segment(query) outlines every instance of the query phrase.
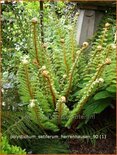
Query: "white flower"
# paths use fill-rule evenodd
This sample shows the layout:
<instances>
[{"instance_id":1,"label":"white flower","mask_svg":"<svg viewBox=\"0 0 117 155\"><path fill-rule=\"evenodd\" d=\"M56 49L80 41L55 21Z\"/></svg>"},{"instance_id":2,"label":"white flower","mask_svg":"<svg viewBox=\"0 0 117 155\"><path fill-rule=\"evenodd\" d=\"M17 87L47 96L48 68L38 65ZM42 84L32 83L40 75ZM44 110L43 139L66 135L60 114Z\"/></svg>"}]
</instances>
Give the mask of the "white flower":
<instances>
[{"instance_id":1,"label":"white flower","mask_svg":"<svg viewBox=\"0 0 117 155\"><path fill-rule=\"evenodd\" d=\"M28 60L24 59L22 61L23 64L28 64L30 62Z\"/></svg>"},{"instance_id":2,"label":"white flower","mask_svg":"<svg viewBox=\"0 0 117 155\"><path fill-rule=\"evenodd\" d=\"M25 57L24 55L25 59L29 59L29 55L25 55Z\"/></svg>"},{"instance_id":3,"label":"white flower","mask_svg":"<svg viewBox=\"0 0 117 155\"><path fill-rule=\"evenodd\" d=\"M1 89L1 92L4 93L4 89Z\"/></svg>"},{"instance_id":4,"label":"white flower","mask_svg":"<svg viewBox=\"0 0 117 155\"><path fill-rule=\"evenodd\" d=\"M30 100L29 108L30 107L31 108L35 107L35 100L34 99Z\"/></svg>"},{"instance_id":5,"label":"white flower","mask_svg":"<svg viewBox=\"0 0 117 155\"><path fill-rule=\"evenodd\" d=\"M2 102L2 105L5 106L5 102Z\"/></svg>"},{"instance_id":6,"label":"white flower","mask_svg":"<svg viewBox=\"0 0 117 155\"><path fill-rule=\"evenodd\" d=\"M28 64L29 62L28 58L29 60L29 56L27 55L26 55L22 57L21 60L23 64Z\"/></svg>"}]
</instances>

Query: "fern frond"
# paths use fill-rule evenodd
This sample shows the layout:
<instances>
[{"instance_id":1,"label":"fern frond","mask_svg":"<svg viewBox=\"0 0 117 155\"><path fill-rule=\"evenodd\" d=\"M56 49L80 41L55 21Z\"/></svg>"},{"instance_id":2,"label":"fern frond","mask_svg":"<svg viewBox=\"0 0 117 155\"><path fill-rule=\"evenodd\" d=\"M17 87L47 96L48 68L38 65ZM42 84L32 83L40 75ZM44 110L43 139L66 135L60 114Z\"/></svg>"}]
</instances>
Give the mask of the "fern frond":
<instances>
[{"instance_id":1,"label":"fern frond","mask_svg":"<svg viewBox=\"0 0 117 155\"><path fill-rule=\"evenodd\" d=\"M30 108L29 110L30 110L29 114L31 118L35 123L39 125L39 126L44 132L44 129L52 129L54 131L58 131L59 130L58 127L49 120L49 117L46 116L41 108L40 104L36 101L34 101L34 103L33 107Z\"/></svg>"},{"instance_id":2,"label":"fern frond","mask_svg":"<svg viewBox=\"0 0 117 155\"><path fill-rule=\"evenodd\" d=\"M63 128L67 119L68 121L69 116L69 112L70 112L69 108L66 106L65 101L66 103L66 99L63 95L62 98L61 96L56 105L56 108L54 114L52 116L52 121L60 127L62 127L63 125Z\"/></svg>"},{"instance_id":3,"label":"fern frond","mask_svg":"<svg viewBox=\"0 0 117 155\"><path fill-rule=\"evenodd\" d=\"M2 112L2 129L3 135L7 135L8 137L12 137L12 135L17 135L15 136L22 135L32 135L32 133L36 135L37 134L42 133L41 129L40 131L37 125L33 122L32 121L27 113L24 116L24 112L11 112L7 111L9 112Z\"/></svg>"},{"instance_id":4,"label":"fern frond","mask_svg":"<svg viewBox=\"0 0 117 155\"><path fill-rule=\"evenodd\" d=\"M85 87L84 94L81 99L74 108L71 112L70 117L66 124L66 127L69 127L70 126L72 122L75 118L81 111L83 106L85 105L83 104L86 104L89 99L92 95L92 93L94 93L96 89L96 88L99 84L99 81L96 82L96 79L100 77L100 75L102 72L102 71L104 68L106 64L105 63L101 65L98 69L94 76L90 81L88 85Z\"/></svg>"}]
</instances>

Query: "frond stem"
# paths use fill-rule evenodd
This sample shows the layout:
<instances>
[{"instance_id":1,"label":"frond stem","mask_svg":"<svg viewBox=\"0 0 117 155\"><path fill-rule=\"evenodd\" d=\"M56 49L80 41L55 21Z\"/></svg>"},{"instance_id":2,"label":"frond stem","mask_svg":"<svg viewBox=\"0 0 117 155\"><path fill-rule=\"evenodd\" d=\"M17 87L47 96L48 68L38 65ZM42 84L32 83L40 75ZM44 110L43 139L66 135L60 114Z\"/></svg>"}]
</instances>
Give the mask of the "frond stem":
<instances>
[{"instance_id":1,"label":"frond stem","mask_svg":"<svg viewBox=\"0 0 117 155\"><path fill-rule=\"evenodd\" d=\"M36 57L37 62L40 67L40 63L38 55L37 40L36 29L36 24L32 25L35 26L33 28L34 40L34 44Z\"/></svg>"},{"instance_id":2,"label":"frond stem","mask_svg":"<svg viewBox=\"0 0 117 155\"><path fill-rule=\"evenodd\" d=\"M33 91L32 91L29 79L28 68L28 66L26 65L24 66L26 78L27 85L31 99L34 99Z\"/></svg>"}]
</instances>

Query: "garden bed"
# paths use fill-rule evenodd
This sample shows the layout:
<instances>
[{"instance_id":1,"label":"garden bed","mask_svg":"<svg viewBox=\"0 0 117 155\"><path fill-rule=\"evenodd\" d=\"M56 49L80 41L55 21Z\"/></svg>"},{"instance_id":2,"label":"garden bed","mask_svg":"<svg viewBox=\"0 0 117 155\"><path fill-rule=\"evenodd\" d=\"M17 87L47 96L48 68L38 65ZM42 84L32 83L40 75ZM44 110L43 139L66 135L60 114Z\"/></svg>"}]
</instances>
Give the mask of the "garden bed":
<instances>
[{"instance_id":1,"label":"garden bed","mask_svg":"<svg viewBox=\"0 0 117 155\"><path fill-rule=\"evenodd\" d=\"M85 154L115 154L115 150L116 152L115 147L116 143L115 140L115 136L113 136L110 132L109 134L108 132L107 137L108 138L104 139L97 140L96 145L94 146L90 143L85 142L87 141L82 142L77 140L73 140L69 141L70 149L72 153Z\"/></svg>"}]
</instances>

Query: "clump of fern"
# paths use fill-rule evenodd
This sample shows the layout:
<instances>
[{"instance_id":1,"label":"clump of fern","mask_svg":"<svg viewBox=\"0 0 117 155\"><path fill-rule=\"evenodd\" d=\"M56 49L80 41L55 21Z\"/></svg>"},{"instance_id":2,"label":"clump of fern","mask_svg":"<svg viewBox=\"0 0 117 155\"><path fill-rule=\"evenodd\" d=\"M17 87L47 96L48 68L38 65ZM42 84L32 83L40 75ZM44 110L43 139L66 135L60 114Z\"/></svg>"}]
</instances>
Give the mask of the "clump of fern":
<instances>
[{"instance_id":1,"label":"clump of fern","mask_svg":"<svg viewBox=\"0 0 117 155\"><path fill-rule=\"evenodd\" d=\"M27 103L28 113L31 119L43 130L51 130L57 132L62 128L70 128L74 125L77 120L77 116L82 112L84 107L96 93L105 83L105 76L109 67L116 60L113 60L113 53L115 53L115 44L113 41L113 37L111 34L113 27L112 22L107 22L108 20L103 23L100 32L94 41L90 50L90 55L89 60L86 61L86 52L88 51L89 43L85 41L82 46L78 47L75 40L74 32L74 26L64 31L59 22L58 27L56 32L58 35L57 42L53 42L53 44L50 51L47 43L42 43L38 34L37 28L39 23L36 17L32 19L32 41L30 44L31 48L28 54L22 57L18 72L19 88L22 100L26 105ZM69 32L69 35L66 33Z\"/></svg>"}]
</instances>

